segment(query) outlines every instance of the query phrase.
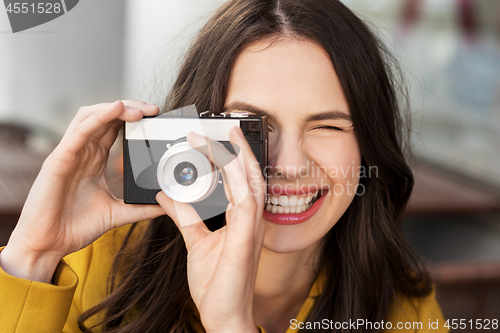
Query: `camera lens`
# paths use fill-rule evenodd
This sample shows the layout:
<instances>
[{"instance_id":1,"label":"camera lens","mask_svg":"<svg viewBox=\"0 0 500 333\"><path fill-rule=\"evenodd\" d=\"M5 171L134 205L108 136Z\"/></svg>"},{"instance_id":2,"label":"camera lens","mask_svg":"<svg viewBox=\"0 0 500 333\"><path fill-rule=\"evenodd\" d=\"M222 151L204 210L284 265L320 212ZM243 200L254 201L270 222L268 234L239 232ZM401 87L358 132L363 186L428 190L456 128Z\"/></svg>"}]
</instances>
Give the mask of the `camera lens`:
<instances>
[{"instance_id":1,"label":"camera lens","mask_svg":"<svg viewBox=\"0 0 500 333\"><path fill-rule=\"evenodd\" d=\"M195 166L191 163L189 162L182 162L177 165L174 170L174 175L175 179L179 184L184 186L188 186L192 184L196 181L198 175L197 174L197 170Z\"/></svg>"},{"instance_id":2,"label":"camera lens","mask_svg":"<svg viewBox=\"0 0 500 333\"><path fill-rule=\"evenodd\" d=\"M196 149L192 148L187 141L182 141L172 145L164 154L158 163L157 172L157 180L160 187L165 193L169 197L178 202L191 203L202 201L209 197L214 191L217 186L219 177L219 171L213 165L205 155Z\"/></svg>"}]
</instances>

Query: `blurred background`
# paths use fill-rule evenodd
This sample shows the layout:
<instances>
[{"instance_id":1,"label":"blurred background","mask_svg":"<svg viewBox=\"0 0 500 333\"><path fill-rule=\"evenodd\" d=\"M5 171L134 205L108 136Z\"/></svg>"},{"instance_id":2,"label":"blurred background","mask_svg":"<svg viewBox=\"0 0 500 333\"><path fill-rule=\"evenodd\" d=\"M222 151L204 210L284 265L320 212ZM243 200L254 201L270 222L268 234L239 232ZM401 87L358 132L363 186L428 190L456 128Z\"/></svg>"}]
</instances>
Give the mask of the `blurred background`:
<instances>
[{"instance_id":1,"label":"blurred background","mask_svg":"<svg viewBox=\"0 0 500 333\"><path fill-rule=\"evenodd\" d=\"M416 183L404 223L405 236L436 278L438 298L447 319L500 319L500 0L342 0L381 36L401 62L409 85L413 119L412 137ZM24 201L44 159L57 144L69 123L80 106L131 98L161 104L173 82L184 54L197 31L224 0L106 0L83 0L70 12L55 20L23 32L12 34L6 12L0 9L0 125L0 246L5 245L16 223ZM117 196L121 196L120 147L118 143L112 150L108 178L113 191Z\"/></svg>"}]
</instances>

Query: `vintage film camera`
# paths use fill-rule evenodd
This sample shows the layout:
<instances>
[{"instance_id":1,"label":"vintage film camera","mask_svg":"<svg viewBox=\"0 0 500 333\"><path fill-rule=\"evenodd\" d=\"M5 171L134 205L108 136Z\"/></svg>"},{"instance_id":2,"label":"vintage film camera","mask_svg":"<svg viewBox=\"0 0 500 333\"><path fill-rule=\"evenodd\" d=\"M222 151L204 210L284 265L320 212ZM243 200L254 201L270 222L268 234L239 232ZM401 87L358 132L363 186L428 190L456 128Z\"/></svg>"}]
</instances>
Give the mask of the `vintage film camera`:
<instances>
[{"instance_id":1,"label":"vintage film camera","mask_svg":"<svg viewBox=\"0 0 500 333\"><path fill-rule=\"evenodd\" d=\"M268 123L266 117L251 115L245 112L214 114L206 111L199 115L193 105L153 117L144 117L141 121L125 123L123 148L124 168L124 202L130 204L157 204L155 197L158 192L162 190L175 201L191 203L203 219L212 217L224 212L228 203L223 187L221 174L205 155L190 146L186 139L187 133L191 131L220 142L233 154L237 153L229 142L229 130L235 126L240 126L263 172L267 164Z\"/></svg>"}]
</instances>

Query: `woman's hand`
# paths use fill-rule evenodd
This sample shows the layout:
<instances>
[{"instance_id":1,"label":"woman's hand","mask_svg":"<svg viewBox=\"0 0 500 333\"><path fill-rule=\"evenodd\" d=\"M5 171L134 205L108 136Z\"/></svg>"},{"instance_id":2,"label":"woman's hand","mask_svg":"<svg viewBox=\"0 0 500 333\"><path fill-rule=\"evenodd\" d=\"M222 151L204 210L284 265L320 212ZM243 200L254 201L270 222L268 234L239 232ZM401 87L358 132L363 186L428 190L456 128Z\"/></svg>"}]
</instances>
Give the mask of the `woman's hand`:
<instances>
[{"instance_id":1,"label":"woman's hand","mask_svg":"<svg viewBox=\"0 0 500 333\"><path fill-rule=\"evenodd\" d=\"M257 332L253 317L253 294L265 229L261 218L264 207L266 186L258 163L240 128L233 128L230 133L230 142L241 150L237 158L216 141L208 140L211 149L209 153L204 137L189 133L187 137L189 143L209 157L214 164L225 172L224 185L229 200L234 200L235 206L229 205L226 215L226 226L214 232L209 231L192 206L174 201L161 192L157 196L157 200L167 213L174 221L181 232L185 241L188 253L188 282L191 295L200 313L202 324L207 332Z\"/></svg>"},{"instance_id":2,"label":"woman's hand","mask_svg":"<svg viewBox=\"0 0 500 333\"><path fill-rule=\"evenodd\" d=\"M105 178L105 172L110 148L114 142L124 121L138 121L145 115L156 115L159 110L157 106L137 101L118 101L111 104L102 104L81 108L69 126L60 143L44 162L40 172L32 187L25 204L18 223L10 238L7 246L0 254L0 265L9 274L37 281L49 282L60 259L69 254L85 247L111 229L129 223L166 214L160 206L127 205L113 196L108 187Z\"/></svg>"}]
</instances>

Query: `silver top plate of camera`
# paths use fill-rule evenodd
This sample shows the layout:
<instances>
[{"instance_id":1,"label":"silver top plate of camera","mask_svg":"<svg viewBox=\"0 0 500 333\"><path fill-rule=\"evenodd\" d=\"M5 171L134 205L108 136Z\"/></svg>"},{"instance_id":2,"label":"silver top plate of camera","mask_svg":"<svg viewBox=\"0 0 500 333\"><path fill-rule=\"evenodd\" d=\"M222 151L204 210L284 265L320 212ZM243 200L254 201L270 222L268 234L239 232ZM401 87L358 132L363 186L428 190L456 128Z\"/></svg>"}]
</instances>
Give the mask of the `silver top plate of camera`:
<instances>
[{"instance_id":1,"label":"silver top plate of camera","mask_svg":"<svg viewBox=\"0 0 500 333\"><path fill-rule=\"evenodd\" d=\"M236 118L226 119L222 122L219 117L211 118L158 118L146 118L136 122L125 122L125 139L130 140L175 140L186 135L190 131L203 135L213 140L222 141L229 141L229 132L232 127L240 127L240 120Z\"/></svg>"}]
</instances>

